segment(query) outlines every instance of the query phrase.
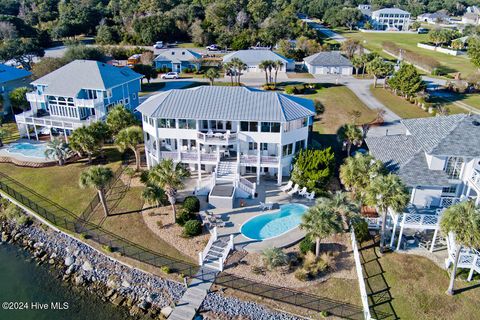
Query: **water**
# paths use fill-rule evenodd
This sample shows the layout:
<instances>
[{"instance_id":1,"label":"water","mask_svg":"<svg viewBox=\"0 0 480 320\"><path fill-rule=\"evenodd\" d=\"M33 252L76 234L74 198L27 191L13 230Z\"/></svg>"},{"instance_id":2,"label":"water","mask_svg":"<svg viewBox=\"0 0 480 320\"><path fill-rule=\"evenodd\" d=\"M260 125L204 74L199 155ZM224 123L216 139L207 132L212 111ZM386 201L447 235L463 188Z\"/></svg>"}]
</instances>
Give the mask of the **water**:
<instances>
[{"instance_id":1,"label":"water","mask_svg":"<svg viewBox=\"0 0 480 320\"><path fill-rule=\"evenodd\" d=\"M301 218L308 209L305 205L294 203L281 205L279 210L254 217L242 225L241 229L241 233L248 238L256 240L263 240L279 236L298 226L301 222Z\"/></svg>"},{"instance_id":2,"label":"water","mask_svg":"<svg viewBox=\"0 0 480 320\"><path fill-rule=\"evenodd\" d=\"M37 266L35 261L30 261L30 254L24 250L10 244L1 244L0 249L0 305L0 319L11 320L82 320L87 319L91 320L102 319L116 320L125 319L130 319L126 309L117 307L110 303L104 302L97 296L81 288L74 288L55 277L51 268L46 265ZM32 310L32 301L48 305L50 309L52 302L59 302L60 307L67 302L69 310ZM3 302L20 302L30 306L28 310L4 310Z\"/></svg>"},{"instance_id":3,"label":"water","mask_svg":"<svg viewBox=\"0 0 480 320\"><path fill-rule=\"evenodd\" d=\"M45 157L46 144L17 143L13 143L7 147L7 151L11 153L18 154L19 154L26 157L36 158L40 158L44 159Z\"/></svg>"}]
</instances>

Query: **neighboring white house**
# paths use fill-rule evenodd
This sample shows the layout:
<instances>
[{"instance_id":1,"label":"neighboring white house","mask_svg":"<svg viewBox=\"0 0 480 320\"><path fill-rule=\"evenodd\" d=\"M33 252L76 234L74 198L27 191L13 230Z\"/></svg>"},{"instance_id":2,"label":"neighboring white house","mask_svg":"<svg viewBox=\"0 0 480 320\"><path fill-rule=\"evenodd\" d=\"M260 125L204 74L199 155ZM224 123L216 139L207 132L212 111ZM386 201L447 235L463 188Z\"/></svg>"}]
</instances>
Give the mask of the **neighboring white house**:
<instances>
[{"instance_id":1,"label":"neighboring white house","mask_svg":"<svg viewBox=\"0 0 480 320\"><path fill-rule=\"evenodd\" d=\"M292 71L295 69L295 63L293 59L289 59L273 51L269 50L240 50L228 54L223 57L223 63L230 62L233 58L237 58L244 62L247 66L247 70L244 72L264 72L258 65L263 61L267 60L276 61L281 61L283 65L279 72Z\"/></svg>"},{"instance_id":2,"label":"neighboring white house","mask_svg":"<svg viewBox=\"0 0 480 320\"><path fill-rule=\"evenodd\" d=\"M441 116L430 118L400 120L405 130L405 134L366 138L366 142L371 154L378 159L384 162L391 171L396 172L410 189L411 195L411 203L418 207L443 207L456 202L463 198L474 198L477 204L480 204L480 115L461 115Z\"/></svg>"},{"instance_id":3,"label":"neighboring white house","mask_svg":"<svg viewBox=\"0 0 480 320\"><path fill-rule=\"evenodd\" d=\"M372 22L374 29L379 30L391 30L406 31L409 29L411 13L397 8L384 8L379 10L373 11L371 16Z\"/></svg>"},{"instance_id":4,"label":"neighboring white house","mask_svg":"<svg viewBox=\"0 0 480 320\"><path fill-rule=\"evenodd\" d=\"M256 176L256 183L260 183L260 176L266 175L276 179L280 185L283 176L289 176L292 159L297 152L307 146L310 125L312 121L314 106L312 100L269 91L263 91L245 87L202 86L190 89L166 91L151 97L140 105L137 109L142 115L147 165L151 167L163 159L172 159L176 162L181 162L198 174L198 184L202 183L202 173L213 173L206 188L212 190L220 181L252 194L254 188L251 183L242 178L246 174Z\"/></svg>"},{"instance_id":5,"label":"neighboring white house","mask_svg":"<svg viewBox=\"0 0 480 320\"><path fill-rule=\"evenodd\" d=\"M328 52L320 52L310 56L304 58L304 62L307 69L309 73L314 74L324 75L328 74L343 75L352 75L353 71L353 67L349 59L345 58L339 51L334 51Z\"/></svg>"},{"instance_id":6,"label":"neighboring white house","mask_svg":"<svg viewBox=\"0 0 480 320\"><path fill-rule=\"evenodd\" d=\"M171 48L167 49L159 50L158 54L154 60L155 68L158 69L165 69L176 72L181 72L185 69L195 69L199 70L201 66L200 59L201 61L202 56L198 53L188 49L182 48Z\"/></svg>"},{"instance_id":7,"label":"neighboring white house","mask_svg":"<svg viewBox=\"0 0 480 320\"><path fill-rule=\"evenodd\" d=\"M369 17L370 17L372 13L371 8L372 10L372 6L369 4L359 4L357 7L361 12L364 16Z\"/></svg>"},{"instance_id":8,"label":"neighboring white house","mask_svg":"<svg viewBox=\"0 0 480 320\"><path fill-rule=\"evenodd\" d=\"M23 87L28 85L28 80L31 74L29 71L5 65L6 64L0 64L0 95L2 99L0 102L0 118L7 115L11 113L11 108L9 96L10 92L16 88Z\"/></svg>"},{"instance_id":9,"label":"neighboring white house","mask_svg":"<svg viewBox=\"0 0 480 320\"><path fill-rule=\"evenodd\" d=\"M465 13L462 17L462 18L461 22L464 24L468 24L479 25L480 23L480 8L476 6L468 6Z\"/></svg>"},{"instance_id":10,"label":"neighboring white house","mask_svg":"<svg viewBox=\"0 0 480 320\"><path fill-rule=\"evenodd\" d=\"M95 121L104 120L111 106L122 103L128 109L133 110L139 105L138 94L140 90L140 81L143 76L126 67L116 67L101 62L88 60L76 60L32 82L33 90L25 95L30 105L31 109L20 114L14 116L21 135L30 138L30 133L32 128L37 140L40 133L49 134L60 134L67 137L71 131L77 128L88 125Z\"/></svg>"},{"instance_id":11,"label":"neighboring white house","mask_svg":"<svg viewBox=\"0 0 480 320\"><path fill-rule=\"evenodd\" d=\"M450 17L446 12L442 10L443 11L438 11L434 13L424 13L418 16L417 16L416 20L420 22L426 22L430 24L448 24L452 21Z\"/></svg>"}]
</instances>

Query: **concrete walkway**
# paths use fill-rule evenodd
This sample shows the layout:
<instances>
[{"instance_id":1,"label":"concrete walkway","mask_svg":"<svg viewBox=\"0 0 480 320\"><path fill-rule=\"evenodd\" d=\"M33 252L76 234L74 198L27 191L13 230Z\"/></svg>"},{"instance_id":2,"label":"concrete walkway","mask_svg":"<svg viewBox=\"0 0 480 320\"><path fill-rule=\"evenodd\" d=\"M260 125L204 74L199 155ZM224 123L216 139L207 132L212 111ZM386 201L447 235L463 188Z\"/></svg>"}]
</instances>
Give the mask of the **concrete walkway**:
<instances>
[{"instance_id":1,"label":"concrete walkway","mask_svg":"<svg viewBox=\"0 0 480 320\"><path fill-rule=\"evenodd\" d=\"M172 320L190 320L194 318L207 295L219 271L202 266L191 282L181 299L179 300L174 309L168 318Z\"/></svg>"}]
</instances>

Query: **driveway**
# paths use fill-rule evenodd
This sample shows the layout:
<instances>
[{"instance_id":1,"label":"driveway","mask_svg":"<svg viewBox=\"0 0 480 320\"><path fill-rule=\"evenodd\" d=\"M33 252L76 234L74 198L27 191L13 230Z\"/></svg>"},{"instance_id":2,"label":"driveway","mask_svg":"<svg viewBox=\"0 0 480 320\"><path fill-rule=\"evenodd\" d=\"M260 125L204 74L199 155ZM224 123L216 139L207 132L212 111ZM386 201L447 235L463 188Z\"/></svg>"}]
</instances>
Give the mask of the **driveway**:
<instances>
[{"instance_id":1,"label":"driveway","mask_svg":"<svg viewBox=\"0 0 480 320\"><path fill-rule=\"evenodd\" d=\"M346 38L328 28L321 24L313 21L309 19L302 19L302 21L306 22L311 28L320 32L326 36L327 37L336 41L340 43L346 41Z\"/></svg>"}]
</instances>

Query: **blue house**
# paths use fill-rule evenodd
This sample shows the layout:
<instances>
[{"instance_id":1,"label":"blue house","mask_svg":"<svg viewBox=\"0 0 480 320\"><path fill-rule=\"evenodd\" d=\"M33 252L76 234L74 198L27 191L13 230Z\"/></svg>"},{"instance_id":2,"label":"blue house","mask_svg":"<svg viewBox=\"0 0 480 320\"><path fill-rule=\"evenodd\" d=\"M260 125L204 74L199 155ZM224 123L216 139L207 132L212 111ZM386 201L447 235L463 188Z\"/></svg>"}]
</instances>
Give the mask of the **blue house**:
<instances>
[{"instance_id":1,"label":"blue house","mask_svg":"<svg viewBox=\"0 0 480 320\"><path fill-rule=\"evenodd\" d=\"M15 116L16 121L21 135L29 136L29 132L32 127L37 139L39 131L43 133L60 134L66 137L70 134L71 130L88 125L96 121L103 121L111 107L117 104L123 104L127 108L133 111L139 104L138 96L141 86L141 80L143 76L126 67L116 67L98 61L82 60L76 60L32 82L34 90L26 95L32 109Z\"/></svg>"},{"instance_id":2,"label":"blue house","mask_svg":"<svg viewBox=\"0 0 480 320\"><path fill-rule=\"evenodd\" d=\"M0 64L0 94L1 98L0 105L0 117L5 116L12 113L10 101L9 96L10 92L16 88L21 87L27 86L31 72L23 69L19 69L14 67L8 66L4 64Z\"/></svg>"},{"instance_id":3,"label":"blue house","mask_svg":"<svg viewBox=\"0 0 480 320\"><path fill-rule=\"evenodd\" d=\"M168 69L174 72L181 72L185 69L200 69L201 63L200 64L201 55L191 50L182 48L173 48L169 49L159 50L159 55L154 59L155 69Z\"/></svg>"}]
</instances>

